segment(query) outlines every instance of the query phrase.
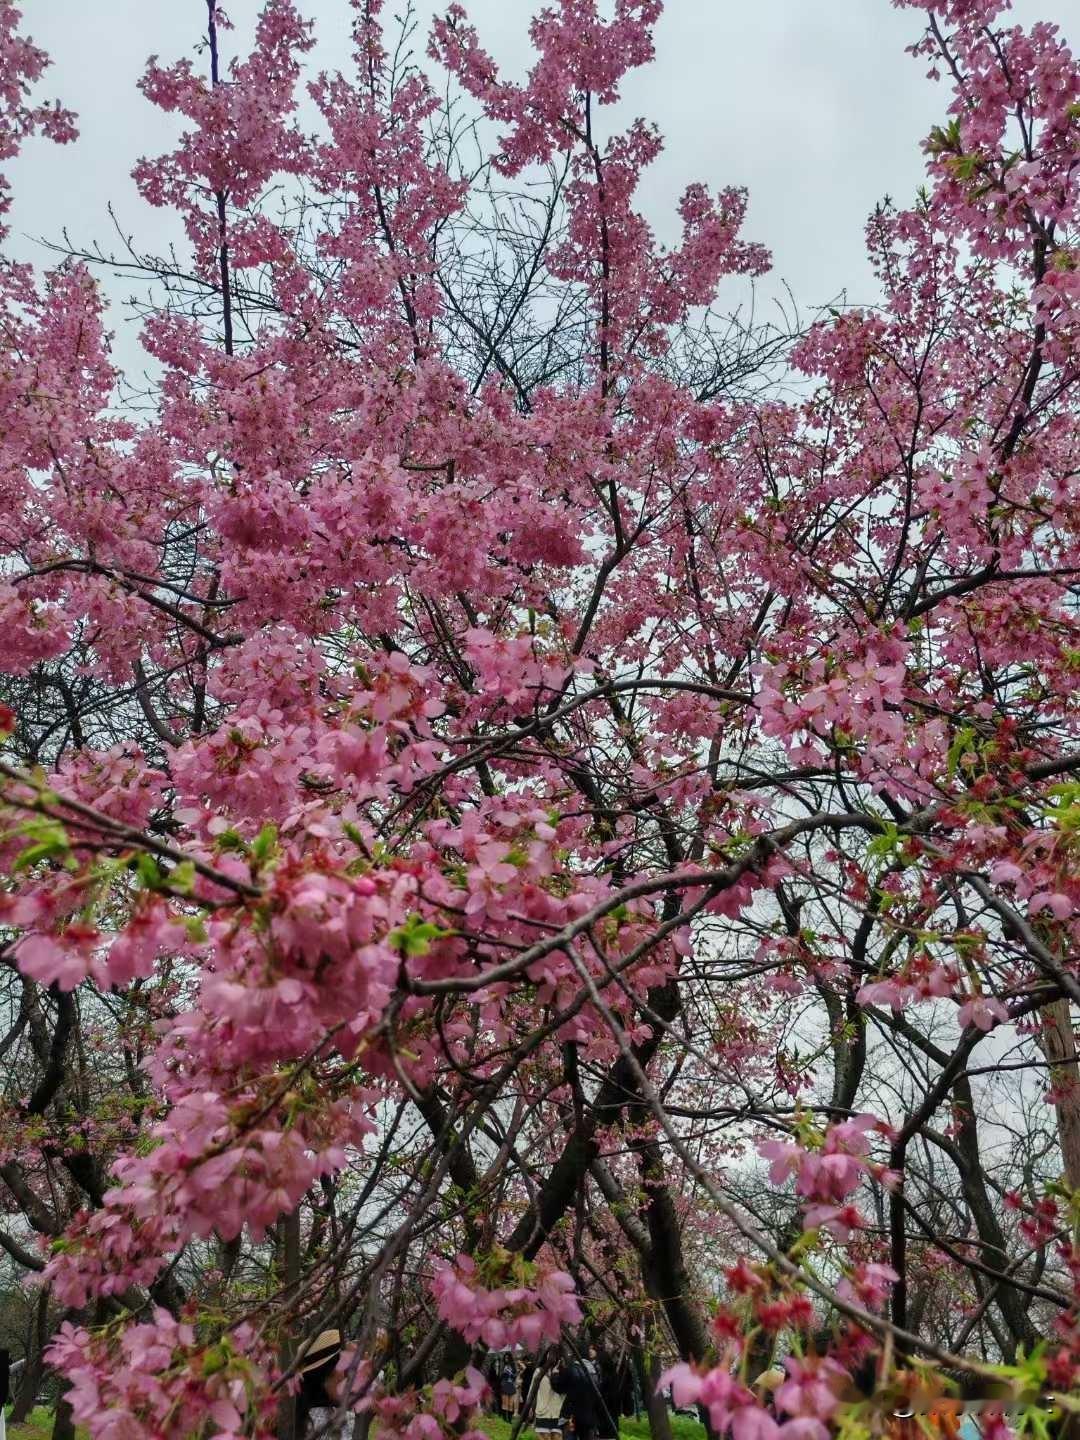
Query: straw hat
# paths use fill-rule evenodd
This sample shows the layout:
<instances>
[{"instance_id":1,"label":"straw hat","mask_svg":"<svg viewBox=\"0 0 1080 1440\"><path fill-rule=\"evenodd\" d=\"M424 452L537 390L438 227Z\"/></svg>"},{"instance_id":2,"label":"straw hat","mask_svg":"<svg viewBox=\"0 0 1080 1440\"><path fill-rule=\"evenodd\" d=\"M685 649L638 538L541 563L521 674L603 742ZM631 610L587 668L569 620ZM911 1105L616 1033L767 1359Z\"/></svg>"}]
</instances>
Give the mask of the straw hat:
<instances>
[{"instance_id":1,"label":"straw hat","mask_svg":"<svg viewBox=\"0 0 1080 1440\"><path fill-rule=\"evenodd\" d=\"M339 1329L330 1329L320 1333L303 1349L299 1373L305 1374L324 1365L338 1354L341 1348L341 1335Z\"/></svg>"}]
</instances>

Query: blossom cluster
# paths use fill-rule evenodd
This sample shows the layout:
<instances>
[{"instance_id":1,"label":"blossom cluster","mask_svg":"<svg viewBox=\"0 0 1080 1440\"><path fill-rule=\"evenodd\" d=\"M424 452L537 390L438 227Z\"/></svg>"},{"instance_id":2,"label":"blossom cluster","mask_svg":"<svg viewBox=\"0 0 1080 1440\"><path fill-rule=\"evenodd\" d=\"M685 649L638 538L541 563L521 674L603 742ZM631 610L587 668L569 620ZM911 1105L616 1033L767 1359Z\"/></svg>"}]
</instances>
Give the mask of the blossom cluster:
<instances>
[{"instance_id":1,"label":"blossom cluster","mask_svg":"<svg viewBox=\"0 0 1080 1440\"><path fill-rule=\"evenodd\" d=\"M193 1326L158 1306L149 1317L127 1327L115 1350L87 1329L65 1321L50 1346L49 1361L73 1376L68 1398L75 1422L106 1440L156 1440L164 1434L195 1434L209 1425L221 1440L268 1440L275 1432L276 1410L266 1387L276 1370L253 1328L238 1326L213 1345L200 1344Z\"/></svg>"},{"instance_id":2,"label":"blossom cluster","mask_svg":"<svg viewBox=\"0 0 1080 1440\"><path fill-rule=\"evenodd\" d=\"M439 1316L472 1343L481 1341L493 1350L520 1345L530 1350L538 1350L543 1342L559 1343L563 1325L574 1325L581 1321L581 1310L574 1292L574 1282L570 1276L560 1270L548 1270L533 1284L489 1288L480 1282L475 1259L460 1253L452 1263L445 1263L435 1273L431 1285Z\"/></svg>"},{"instance_id":3,"label":"blossom cluster","mask_svg":"<svg viewBox=\"0 0 1080 1440\"><path fill-rule=\"evenodd\" d=\"M710 1425L718 1435L730 1435L733 1440L829 1440L828 1423L839 1408L845 1388L850 1388L850 1377L836 1361L828 1357L801 1359L792 1357L784 1361L786 1377L773 1396L777 1414L773 1417L760 1401L724 1367L700 1370L686 1363L670 1368L659 1380L662 1387L670 1385L676 1407L700 1406L708 1413Z\"/></svg>"},{"instance_id":4,"label":"blossom cluster","mask_svg":"<svg viewBox=\"0 0 1080 1440\"><path fill-rule=\"evenodd\" d=\"M813 1149L795 1141L765 1140L759 1143L758 1152L770 1162L769 1175L773 1184L781 1184L794 1174L796 1193L805 1204L804 1218L808 1229L822 1228L839 1240L847 1240L863 1223L860 1213L850 1199L864 1178L872 1177L884 1185L894 1184L899 1178L895 1173L870 1161L870 1132L888 1130L875 1116L863 1114L829 1126L820 1144Z\"/></svg>"}]
</instances>

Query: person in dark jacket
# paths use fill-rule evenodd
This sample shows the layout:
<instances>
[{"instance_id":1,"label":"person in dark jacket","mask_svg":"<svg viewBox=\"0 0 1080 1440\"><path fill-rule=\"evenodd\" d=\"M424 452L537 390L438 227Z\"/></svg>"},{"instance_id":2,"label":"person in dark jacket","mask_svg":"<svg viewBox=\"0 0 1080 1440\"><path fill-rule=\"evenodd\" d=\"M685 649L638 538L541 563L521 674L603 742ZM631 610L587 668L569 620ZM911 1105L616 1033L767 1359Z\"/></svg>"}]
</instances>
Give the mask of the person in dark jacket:
<instances>
[{"instance_id":1,"label":"person in dark jacket","mask_svg":"<svg viewBox=\"0 0 1080 1440\"><path fill-rule=\"evenodd\" d=\"M597 1423L598 1440L619 1440L619 1417L621 1410L618 1375L613 1359L604 1351L591 1346L589 1355L596 1365L598 1394Z\"/></svg>"},{"instance_id":2,"label":"person in dark jacket","mask_svg":"<svg viewBox=\"0 0 1080 1440\"><path fill-rule=\"evenodd\" d=\"M537 1363L533 1359L526 1357L522 1366L519 1379L519 1410L523 1407L532 1390L537 1370Z\"/></svg>"},{"instance_id":3,"label":"person in dark jacket","mask_svg":"<svg viewBox=\"0 0 1080 1440\"><path fill-rule=\"evenodd\" d=\"M517 1366L513 1353L508 1351L499 1373L499 1393L503 1418L512 1421L516 1415L518 1403L519 1379Z\"/></svg>"},{"instance_id":4,"label":"person in dark jacket","mask_svg":"<svg viewBox=\"0 0 1080 1440\"><path fill-rule=\"evenodd\" d=\"M0 1349L0 1440L5 1440L6 1434L6 1423L4 1409L10 1399L11 1383L12 1377L25 1365L25 1360L20 1360L13 1363L10 1359L10 1352L5 1349Z\"/></svg>"},{"instance_id":5,"label":"person in dark jacket","mask_svg":"<svg viewBox=\"0 0 1080 1440\"><path fill-rule=\"evenodd\" d=\"M573 1432L574 1440L597 1440L597 1419L600 1402L598 1388L583 1361L577 1358L573 1358L557 1372L551 1381L554 1387L564 1398L562 1409L564 1419L568 1421Z\"/></svg>"},{"instance_id":6,"label":"person in dark jacket","mask_svg":"<svg viewBox=\"0 0 1080 1440\"><path fill-rule=\"evenodd\" d=\"M488 1384L488 1412L495 1417L501 1413L501 1399L499 1391L499 1378L501 1367L501 1361L498 1353L490 1353L487 1358L487 1362L484 1373Z\"/></svg>"}]
</instances>

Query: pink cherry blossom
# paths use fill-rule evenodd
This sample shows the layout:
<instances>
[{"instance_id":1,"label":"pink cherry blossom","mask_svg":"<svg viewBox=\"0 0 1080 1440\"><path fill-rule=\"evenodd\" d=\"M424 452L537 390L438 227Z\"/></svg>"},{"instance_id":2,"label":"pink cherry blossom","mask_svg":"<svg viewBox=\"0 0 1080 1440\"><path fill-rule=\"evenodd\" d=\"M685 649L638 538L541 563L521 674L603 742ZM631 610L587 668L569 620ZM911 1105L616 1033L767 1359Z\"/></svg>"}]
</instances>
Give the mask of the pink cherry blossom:
<instances>
[{"instance_id":1,"label":"pink cherry blossom","mask_svg":"<svg viewBox=\"0 0 1080 1440\"><path fill-rule=\"evenodd\" d=\"M841 1366L830 1358L800 1360L793 1357L783 1361L788 1377L775 1391L776 1407L791 1417L827 1422L838 1407L840 1389L848 1377Z\"/></svg>"},{"instance_id":2,"label":"pink cherry blossom","mask_svg":"<svg viewBox=\"0 0 1080 1440\"><path fill-rule=\"evenodd\" d=\"M135 196L178 220L176 246L161 256L124 230L144 354L125 374L105 258L92 235L83 258L30 254L9 233L11 193L0 179L0 887L13 1030L1 1137L11 1264L22 1264L69 1317L48 1357L94 1440L219 1433L268 1440L294 1388L298 1330L340 1324L352 1339L331 1384L341 1408L393 1440L476 1440L485 1381L463 1358L519 1345L536 1353L578 1325L608 1323L638 1349L667 1311L682 1357L665 1379L732 1440L821 1440L863 1421L845 1409L849 1375L916 1364L936 1307L914 1303L941 1274L975 1352L1031 1354L1046 1295L982 1289L977 1250L1065 1289L1039 1364L1069 1394L1080 1376L1080 1262L1055 1197L1033 1181L1019 1141L990 1178L1010 1213L989 1239L977 1167L952 1174L956 1138L984 1132L985 1085L967 1099L951 1065L1013 1019L1061 1142L1031 1173L1069 1176L1075 1102L1067 1063L1049 1062L1067 1010L1080 927L1080 64L1053 25L1013 23L1002 0L897 0L920 67L943 84L923 188L909 207L882 202L865 228L872 284L864 302L806 316L790 332L754 312L751 283L769 264L747 192L687 175L670 214L656 201L663 137L624 109L665 42L662 0L551 0L528 22L528 60L501 66L457 3L431 27L425 62L381 0L351 0L335 53L296 0L193 7L186 58L153 57L139 83L167 128L166 149L135 166ZM28 146L76 140L73 115L45 96L47 58L0 0L0 167ZM788 1357L774 1415L756 1401L745 1370L765 1342ZM755 1147L781 1197L745 1203L740 1172ZM795 1208L785 1262L760 1251L759 1226ZM878 1207L902 1194L912 1225L892 1228L886 1265ZM958 1207L949 1255L931 1241L942 1196ZM899 1346L881 1343L888 1323L923 1331Z\"/></svg>"},{"instance_id":3,"label":"pink cherry blossom","mask_svg":"<svg viewBox=\"0 0 1080 1440\"><path fill-rule=\"evenodd\" d=\"M989 1031L998 1023L1007 1022L1010 1018L1008 1010L998 998L979 995L964 1002L957 1011L957 1023L963 1027L973 1025L980 1030Z\"/></svg>"}]
</instances>

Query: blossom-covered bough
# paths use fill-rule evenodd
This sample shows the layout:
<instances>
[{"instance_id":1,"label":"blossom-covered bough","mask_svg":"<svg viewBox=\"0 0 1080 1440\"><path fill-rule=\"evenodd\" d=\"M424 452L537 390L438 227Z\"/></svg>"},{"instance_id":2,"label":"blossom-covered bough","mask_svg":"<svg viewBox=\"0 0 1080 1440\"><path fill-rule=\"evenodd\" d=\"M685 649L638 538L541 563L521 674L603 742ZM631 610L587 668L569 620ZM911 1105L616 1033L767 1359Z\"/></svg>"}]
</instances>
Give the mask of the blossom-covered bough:
<instances>
[{"instance_id":1,"label":"blossom-covered bough","mask_svg":"<svg viewBox=\"0 0 1080 1440\"><path fill-rule=\"evenodd\" d=\"M560 0L532 21L535 64L523 81L503 78L458 5L433 27L430 82L371 0L355 0L351 65L315 76L302 4L265 0L246 56L215 0L191 5L206 37L195 61L149 62L145 98L183 120L177 149L136 166L139 193L183 217L187 256L72 254L47 276L5 260L2 283L0 912L6 994L0 1246L42 1288L24 1404L46 1360L66 1379L69 1410L97 1437L288 1434L304 1339L327 1327L346 1335L335 1391L360 1428L430 1440L474 1425L487 1350L541 1347L593 1325L641 1374L657 1440L666 1434L658 1381L736 1440L812 1440L878 1431L892 1407L945 1388L996 1395L987 1430L1034 1429L1075 1409L1080 1360L1080 1096L1072 1009L1080 1000L1080 68L1053 27L1012 28L998 0L903 0L928 26L913 49L950 88L949 113L926 143L928 182L911 209L880 208L866 231L881 302L831 311L791 336L721 317L769 256L741 235L746 196L690 185L675 246L658 243L635 198L661 140L648 123L608 124L626 72L651 61L660 0ZM34 133L74 141L74 117L30 97L46 63L1 0L3 156ZM154 387L131 403L110 358L102 264L150 282L142 333ZM775 1362L787 1375L767 1412L752 1382Z\"/></svg>"}]
</instances>

